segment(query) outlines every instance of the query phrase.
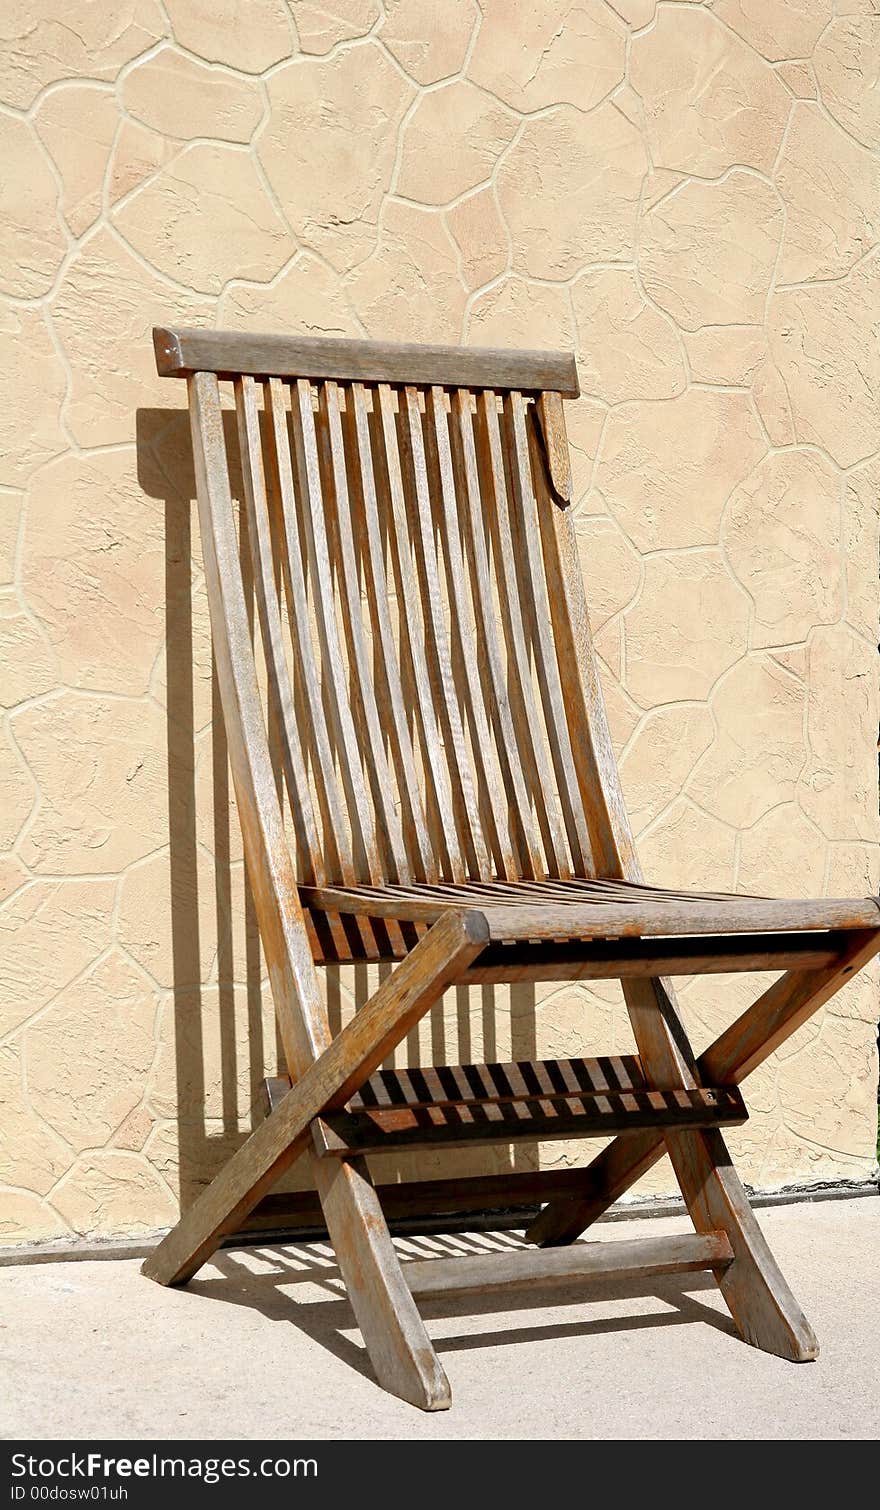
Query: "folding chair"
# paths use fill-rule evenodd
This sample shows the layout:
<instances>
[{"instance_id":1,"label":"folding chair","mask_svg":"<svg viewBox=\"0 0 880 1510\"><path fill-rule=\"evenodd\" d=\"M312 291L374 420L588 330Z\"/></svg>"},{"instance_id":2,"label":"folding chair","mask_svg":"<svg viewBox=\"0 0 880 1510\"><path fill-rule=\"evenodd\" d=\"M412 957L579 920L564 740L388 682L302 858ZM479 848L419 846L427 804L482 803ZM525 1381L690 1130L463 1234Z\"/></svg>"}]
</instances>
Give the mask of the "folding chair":
<instances>
[{"instance_id":1,"label":"folding chair","mask_svg":"<svg viewBox=\"0 0 880 1510\"><path fill-rule=\"evenodd\" d=\"M579 393L571 355L156 329L158 372L187 380L202 540L216 665L249 877L289 1076L270 1083L272 1110L147 1260L143 1272L164 1284L185 1284L227 1235L247 1229L280 1174L306 1155L324 1222L379 1383L425 1410L448 1407L451 1392L413 1297L615 1274L628 1277L711 1269L744 1340L789 1360L813 1359L818 1345L758 1227L719 1130L747 1119L739 1085L880 948L880 904L874 899L804 901L670 891L644 884L628 826L594 661L570 510L571 482L562 401ZM391 1070L381 1064L450 985L620 978L638 1056ZM374 1186L367 1157L386 1150L616 1135L586 1168ZM536 1249L400 1263L382 1205L394 1216L542 1206L527 1234ZM569 1245L667 1151L695 1230L687 1236ZM781 974L698 1060L691 1051L667 976L745 970ZM332 1039L317 967L355 960L390 965L368 1001ZM240 539L232 499L230 466L243 485ZM252 625L244 582L252 576L259 636ZM234 414L220 407L223 383L232 383Z\"/></svg>"}]
</instances>

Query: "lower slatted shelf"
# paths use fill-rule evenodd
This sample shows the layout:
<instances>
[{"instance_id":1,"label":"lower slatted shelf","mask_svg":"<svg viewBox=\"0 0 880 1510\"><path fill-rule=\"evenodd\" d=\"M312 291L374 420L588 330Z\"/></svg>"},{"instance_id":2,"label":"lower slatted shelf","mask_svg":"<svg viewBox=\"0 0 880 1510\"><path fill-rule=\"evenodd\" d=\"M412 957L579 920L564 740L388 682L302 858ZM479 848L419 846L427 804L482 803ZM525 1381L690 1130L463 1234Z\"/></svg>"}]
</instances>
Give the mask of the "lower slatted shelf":
<instances>
[{"instance_id":1,"label":"lower slatted shelf","mask_svg":"<svg viewBox=\"0 0 880 1510\"><path fill-rule=\"evenodd\" d=\"M748 1118L740 1092L734 1085L658 1091L647 1084L637 1056L608 1056L591 1059L553 1060L379 1071L371 1077L343 1111L329 1113L319 1121L317 1142L328 1155L367 1154L438 1143L505 1142L525 1139L600 1137L638 1128L684 1128L738 1125ZM266 1084L272 1106L291 1084L280 1077Z\"/></svg>"}]
</instances>

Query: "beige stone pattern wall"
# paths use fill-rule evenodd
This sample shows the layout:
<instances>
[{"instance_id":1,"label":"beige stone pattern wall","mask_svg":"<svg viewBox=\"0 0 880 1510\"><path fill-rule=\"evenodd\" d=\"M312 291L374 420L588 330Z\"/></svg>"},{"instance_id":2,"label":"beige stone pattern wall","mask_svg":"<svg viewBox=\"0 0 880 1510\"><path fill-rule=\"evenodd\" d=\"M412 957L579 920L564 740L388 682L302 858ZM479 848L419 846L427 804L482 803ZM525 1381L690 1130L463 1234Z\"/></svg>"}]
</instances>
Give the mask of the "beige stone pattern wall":
<instances>
[{"instance_id":1,"label":"beige stone pattern wall","mask_svg":"<svg viewBox=\"0 0 880 1510\"><path fill-rule=\"evenodd\" d=\"M880 20L874 0L288 0L7 0L0 79L0 468L3 658L0 1075L0 1241L124 1233L164 1226L249 1126L259 1078L274 1062L274 1031L245 891L221 737L212 730L211 654L178 409L184 393L155 379L149 333L154 321L373 337L577 347L584 398L570 409L579 536L611 721L646 870L654 881L785 894L877 892L877 538L880 263ZM876 982L863 976L750 1081L753 1120L730 1141L753 1185L869 1175L876 1127ZM449 1002L422 1031L421 1050L451 1057L610 1051L630 1044L615 988ZM698 1044L743 1006L759 982L713 977L684 985L681 1004ZM364 982L330 983L334 1021Z\"/></svg>"}]
</instances>

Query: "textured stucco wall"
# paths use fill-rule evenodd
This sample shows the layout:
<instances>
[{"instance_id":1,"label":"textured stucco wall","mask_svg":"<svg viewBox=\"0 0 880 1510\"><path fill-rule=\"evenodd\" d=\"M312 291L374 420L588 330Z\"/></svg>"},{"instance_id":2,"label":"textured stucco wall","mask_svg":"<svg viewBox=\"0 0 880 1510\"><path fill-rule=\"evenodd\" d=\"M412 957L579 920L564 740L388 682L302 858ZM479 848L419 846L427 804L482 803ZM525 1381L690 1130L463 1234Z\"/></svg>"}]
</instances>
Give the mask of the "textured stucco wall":
<instances>
[{"instance_id":1,"label":"textured stucco wall","mask_svg":"<svg viewBox=\"0 0 880 1510\"><path fill-rule=\"evenodd\" d=\"M0 1235L7 1240L160 1227L235 1142L275 1040L244 892L235 814L229 815L222 742L211 730L212 680L203 586L182 473L187 437L172 413L185 395L154 377L148 331L154 320L500 344L577 345L585 398L570 411L583 556L611 719L647 872L655 880L787 894L877 891L876 676L880 160L879 23L872 0L613 0L290 0L10 0L0 72L0 204L3 719L1 872L5 942L0 1013ZM730 1141L754 1184L869 1173L875 1128L875 981L863 978L750 1082L753 1121ZM614 989L551 992L536 1015L528 993L448 1007L423 1033L423 1047L455 1058L624 1049L630 1041ZM710 978L684 987L682 1003L698 1043L742 1006L756 982ZM333 985L335 1018L350 997Z\"/></svg>"}]
</instances>

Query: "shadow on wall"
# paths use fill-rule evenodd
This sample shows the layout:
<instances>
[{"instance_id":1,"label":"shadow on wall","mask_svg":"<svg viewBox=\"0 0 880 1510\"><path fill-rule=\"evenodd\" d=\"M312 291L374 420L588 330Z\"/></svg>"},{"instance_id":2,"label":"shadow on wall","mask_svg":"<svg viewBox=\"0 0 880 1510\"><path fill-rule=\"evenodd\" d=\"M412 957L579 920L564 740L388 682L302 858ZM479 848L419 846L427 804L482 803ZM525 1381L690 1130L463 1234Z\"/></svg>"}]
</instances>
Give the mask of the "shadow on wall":
<instances>
[{"instance_id":1,"label":"shadow on wall","mask_svg":"<svg viewBox=\"0 0 880 1510\"><path fill-rule=\"evenodd\" d=\"M230 775L216 673L212 673L211 726L211 814L198 813L197 742L194 678L193 532L195 484L187 410L169 408L137 410L138 481L147 499L162 503L165 518L166 704L170 890L180 1205L186 1210L246 1137L240 1126L255 1126L263 1116L262 1078L285 1068L281 1042L269 1040L260 945L250 889L245 880L242 920L234 902L233 866L237 821L230 809ZM456 989L454 1023L440 1002L430 1014L428 1063L537 1057L535 986L520 982L502 995L490 986ZM209 1114L206 1054L213 1054L204 1037L204 903L205 867L199 864L199 837L211 846L217 935L216 980L220 1097L219 1115ZM535 1169L539 1161L537 1145L524 1142L509 1148L449 1151L443 1162L444 1176ZM343 983L359 1009L372 989L366 966L327 967L326 994L331 1032L338 1033L343 1021ZM373 1162L373 1174L384 1182L431 1175L435 1170L388 1155ZM234 414L224 416L233 496L240 499ZM424 1062L417 1030L406 1040L405 1062L412 1067ZM299 1161L283 1188L308 1188L307 1163ZM244 980L236 982L236 943L244 929ZM241 1106L242 1055L246 1054L249 1106ZM252 607L253 596L246 558L243 564L246 598ZM478 1033L472 1014L479 996Z\"/></svg>"}]
</instances>

